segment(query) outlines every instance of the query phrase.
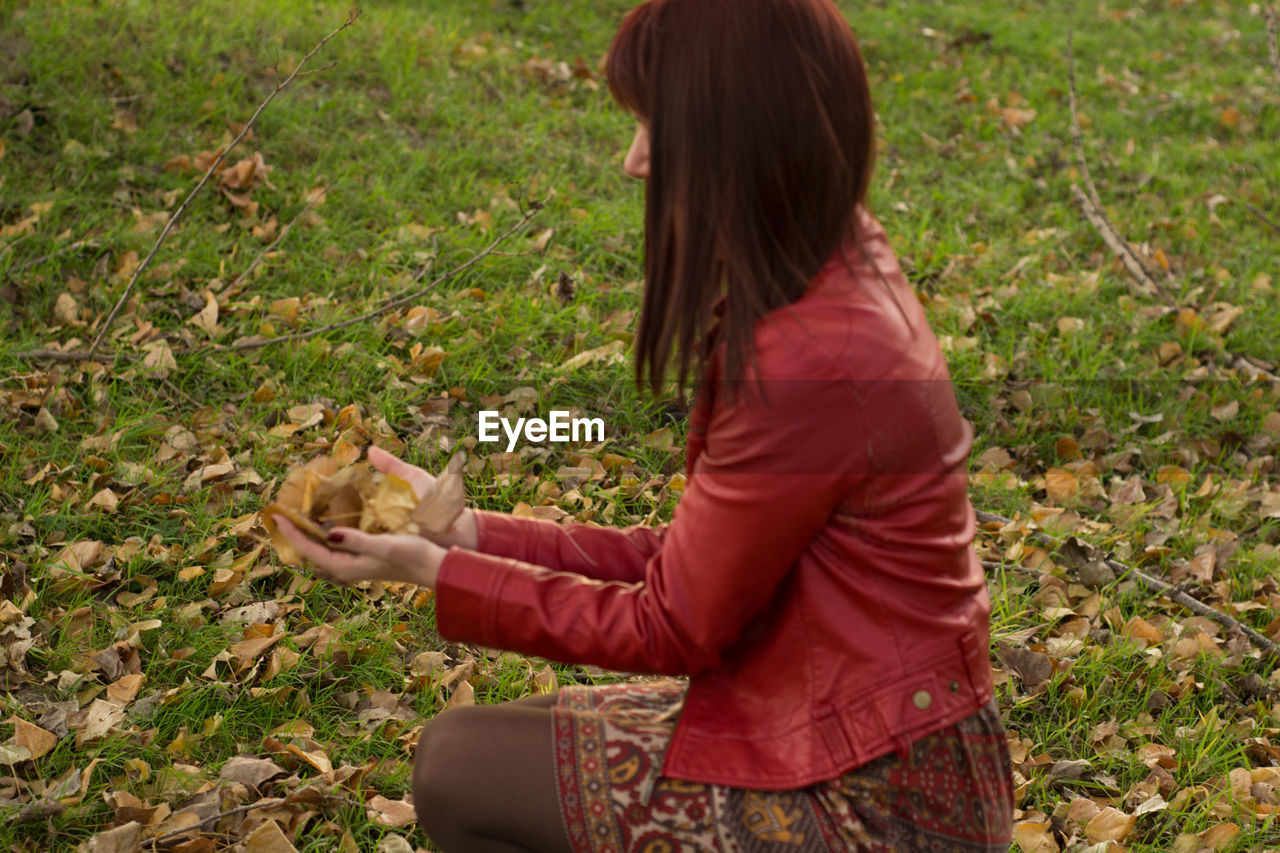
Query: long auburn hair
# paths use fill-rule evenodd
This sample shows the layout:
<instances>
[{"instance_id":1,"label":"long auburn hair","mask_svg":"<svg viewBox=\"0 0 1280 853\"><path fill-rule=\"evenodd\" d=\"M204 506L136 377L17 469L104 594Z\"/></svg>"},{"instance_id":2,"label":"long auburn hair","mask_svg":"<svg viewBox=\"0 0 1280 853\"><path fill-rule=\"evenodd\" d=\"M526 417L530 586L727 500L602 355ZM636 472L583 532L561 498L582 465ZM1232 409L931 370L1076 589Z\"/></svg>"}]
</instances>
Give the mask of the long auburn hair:
<instances>
[{"instance_id":1,"label":"long auburn hair","mask_svg":"<svg viewBox=\"0 0 1280 853\"><path fill-rule=\"evenodd\" d=\"M637 384L659 393L672 357L677 385L682 391L693 368L700 379L713 350L711 331L719 299L725 297L713 343L723 347L722 378L741 379L754 359L754 326L761 317L800 298L815 275L846 238L857 238L855 210L865 199L874 160L874 112L864 65L850 26L831 0L650 0L630 11L614 37L606 61L606 75L613 97L648 127L651 147L645 211L645 287L635 343Z\"/></svg>"}]
</instances>

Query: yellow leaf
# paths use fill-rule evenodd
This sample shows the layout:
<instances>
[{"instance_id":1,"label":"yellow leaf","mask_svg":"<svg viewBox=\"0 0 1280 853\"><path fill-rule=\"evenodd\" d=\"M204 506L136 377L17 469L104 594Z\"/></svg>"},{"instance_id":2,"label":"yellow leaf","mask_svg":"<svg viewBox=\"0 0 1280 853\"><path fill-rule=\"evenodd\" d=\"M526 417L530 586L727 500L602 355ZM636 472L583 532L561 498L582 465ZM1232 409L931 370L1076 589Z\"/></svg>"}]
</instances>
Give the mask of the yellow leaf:
<instances>
[{"instance_id":1,"label":"yellow leaf","mask_svg":"<svg viewBox=\"0 0 1280 853\"><path fill-rule=\"evenodd\" d=\"M1059 853L1060 848L1050 830L1049 821L1036 821L1031 820L1019 822L1013 826L1013 837L1014 841L1023 853Z\"/></svg>"},{"instance_id":2,"label":"yellow leaf","mask_svg":"<svg viewBox=\"0 0 1280 853\"><path fill-rule=\"evenodd\" d=\"M1157 484L1169 484L1175 487L1186 484L1192 480L1192 476L1191 472L1181 466L1173 465L1165 465L1158 468L1156 474L1156 480Z\"/></svg>"},{"instance_id":3,"label":"yellow leaf","mask_svg":"<svg viewBox=\"0 0 1280 853\"><path fill-rule=\"evenodd\" d=\"M1128 621L1124 628L1124 633L1133 638L1143 640L1152 645L1162 642L1164 638L1161 632L1154 626L1141 617L1135 616Z\"/></svg>"},{"instance_id":4,"label":"yellow leaf","mask_svg":"<svg viewBox=\"0 0 1280 853\"><path fill-rule=\"evenodd\" d=\"M418 503L417 495L411 484L394 474L386 474L379 483L372 497L366 501L359 522L359 528L367 532L383 532L400 530L406 526Z\"/></svg>"},{"instance_id":5,"label":"yellow leaf","mask_svg":"<svg viewBox=\"0 0 1280 853\"><path fill-rule=\"evenodd\" d=\"M1241 119L1241 115L1238 109L1234 107L1227 107L1222 112L1219 119L1222 125L1230 129L1235 129L1239 126Z\"/></svg>"},{"instance_id":6,"label":"yellow leaf","mask_svg":"<svg viewBox=\"0 0 1280 853\"><path fill-rule=\"evenodd\" d=\"M124 675L108 686L106 692L109 699L120 706L126 705L135 699L146 678L142 673Z\"/></svg>"},{"instance_id":7,"label":"yellow leaf","mask_svg":"<svg viewBox=\"0 0 1280 853\"><path fill-rule=\"evenodd\" d=\"M219 317L219 307L216 299L210 290L204 291L205 305L200 311L188 319L188 323L212 335L216 330Z\"/></svg>"},{"instance_id":8,"label":"yellow leaf","mask_svg":"<svg viewBox=\"0 0 1280 853\"><path fill-rule=\"evenodd\" d=\"M1049 468L1045 475L1046 490L1049 500L1055 503L1062 503L1071 502L1080 492L1080 483L1076 473L1060 468Z\"/></svg>"},{"instance_id":9,"label":"yellow leaf","mask_svg":"<svg viewBox=\"0 0 1280 853\"><path fill-rule=\"evenodd\" d=\"M588 364L600 361L610 362L620 360L624 344L620 341L613 341L600 347L582 352L570 358L560 365L559 370L563 372L573 371Z\"/></svg>"},{"instance_id":10,"label":"yellow leaf","mask_svg":"<svg viewBox=\"0 0 1280 853\"><path fill-rule=\"evenodd\" d=\"M1105 807L1086 824L1086 836L1089 841L1094 844L1107 841L1122 841L1130 832L1137 818L1111 807Z\"/></svg>"}]
</instances>

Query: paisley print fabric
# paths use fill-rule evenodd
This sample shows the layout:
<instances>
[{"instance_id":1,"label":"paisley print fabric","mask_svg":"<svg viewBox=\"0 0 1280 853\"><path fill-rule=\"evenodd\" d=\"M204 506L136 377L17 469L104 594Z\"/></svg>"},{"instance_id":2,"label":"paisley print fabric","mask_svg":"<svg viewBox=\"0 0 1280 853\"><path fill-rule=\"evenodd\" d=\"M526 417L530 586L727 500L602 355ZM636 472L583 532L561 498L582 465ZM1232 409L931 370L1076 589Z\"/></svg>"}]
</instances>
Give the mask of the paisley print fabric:
<instances>
[{"instance_id":1,"label":"paisley print fabric","mask_svg":"<svg viewBox=\"0 0 1280 853\"><path fill-rule=\"evenodd\" d=\"M1012 784L1005 734L994 703L966 720L916 741L905 758L892 752L828 781L792 791L756 791L670 779L661 775L662 758L680 712L686 688L683 680L563 688L553 713L558 783L562 815L573 850L583 853L693 853L700 850L733 853L820 853L827 851L958 851L962 853L1005 853L1010 847L1012 811Z\"/></svg>"}]
</instances>

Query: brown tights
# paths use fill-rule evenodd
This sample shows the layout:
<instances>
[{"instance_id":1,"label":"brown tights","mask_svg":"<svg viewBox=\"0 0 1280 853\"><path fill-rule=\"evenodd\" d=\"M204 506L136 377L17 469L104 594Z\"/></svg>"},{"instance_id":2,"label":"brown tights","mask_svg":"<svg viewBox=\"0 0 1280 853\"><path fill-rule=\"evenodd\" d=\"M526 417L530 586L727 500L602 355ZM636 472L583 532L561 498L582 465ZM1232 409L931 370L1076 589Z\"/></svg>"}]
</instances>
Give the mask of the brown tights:
<instances>
[{"instance_id":1,"label":"brown tights","mask_svg":"<svg viewBox=\"0 0 1280 853\"><path fill-rule=\"evenodd\" d=\"M414 802L420 825L442 851L453 853L572 853L562 825L557 795L551 713L557 694L544 694L492 706L467 706L443 711L424 727L417 746L414 770Z\"/></svg>"}]
</instances>

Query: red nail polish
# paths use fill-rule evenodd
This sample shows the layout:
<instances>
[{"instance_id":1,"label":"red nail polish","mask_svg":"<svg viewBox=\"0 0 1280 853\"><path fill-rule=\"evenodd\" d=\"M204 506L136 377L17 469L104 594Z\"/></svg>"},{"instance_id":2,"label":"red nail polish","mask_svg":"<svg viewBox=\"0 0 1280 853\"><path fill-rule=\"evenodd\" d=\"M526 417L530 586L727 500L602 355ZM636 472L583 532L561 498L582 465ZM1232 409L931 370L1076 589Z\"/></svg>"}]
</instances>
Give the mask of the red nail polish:
<instances>
[{"instance_id":1,"label":"red nail polish","mask_svg":"<svg viewBox=\"0 0 1280 853\"><path fill-rule=\"evenodd\" d=\"M327 535L327 540L332 543L339 543L343 542L345 537L343 533L339 532L332 532Z\"/></svg>"}]
</instances>

